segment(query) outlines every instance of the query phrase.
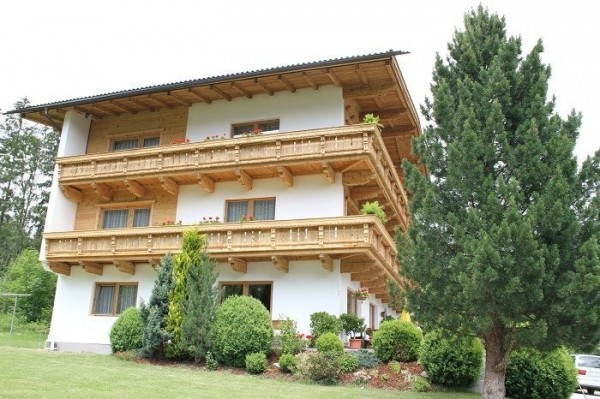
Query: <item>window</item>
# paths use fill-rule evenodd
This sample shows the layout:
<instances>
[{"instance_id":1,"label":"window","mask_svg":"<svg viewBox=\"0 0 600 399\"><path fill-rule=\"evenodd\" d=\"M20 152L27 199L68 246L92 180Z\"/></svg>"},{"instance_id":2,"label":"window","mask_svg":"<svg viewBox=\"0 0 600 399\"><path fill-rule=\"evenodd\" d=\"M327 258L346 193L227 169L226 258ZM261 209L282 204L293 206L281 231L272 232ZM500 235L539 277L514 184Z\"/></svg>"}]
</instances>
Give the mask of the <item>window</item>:
<instances>
[{"instance_id":1,"label":"window","mask_svg":"<svg viewBox=\"0 0 600 399\"><path fill-rule=\"evenodd\" d=\"M120 137L111 139L110 144L110 151L120 151L141 148L145 148L156 147L160 145L160 132L155 131L149 131L137 133L131 133L124 135L120 135Z\"/></svg>"},{"instance_id":2,"label":"window","mask_svg":"<svg viewBox=\"0 0 600 399\"><path fill-rule=\"evenodd\" d=\"M150 219L151 211L150 207L139 208L133 206L127 207L115 209L102 209L102 220L101 224L103 229L123 228L134 227L146 227L150 225Z\"/></svg>"},{"instance_id":3,"label":"window","mask_svg":"<svg viewBox=\"0 0 600 399\"><path fill-rule=\"evenodd\" d=\"M251 122L232 125L232 133L233 137L246 134L261 134L261 133L277 131L279 130L279 120L270 120L266 121Z\"/></svg>"},{"instance_id":4,"label":"window","mask_svg":"<svg viewBox=\"0 0 600 399\"><path fill-rule=\"evenodd\" d=\"M137 283L96 283L93 310L93 314L100 315L119 315L126 309L133 306L136 306L137 290L138 286Z\"/></svg>"},{"instance_id":5,"label":"window","mask_svg":"<svg viewBox=\"0 0 600 399\"><path fill-rule=\"evenodd\" d=\"M358 315L358 300L355 296L354 292L350 290L347 290L347 313L350 314Z\"/></svg>"},{"instance_id":6,"label":"window","mask_svg":"<svg viewBox=\"0 0 600 399\"><path fill-rule=\"evenodd\" d=\"M376 307L374 304L370 303L369 306L369 326L371 329L375 329L376 327Z\"/></svg>"},{"instance_id":7,"label":"window","mask_svg":"<svg viewBox=\"0 0 600 399\"><path fill-rule=\"evenodd\" d=\"M260 300L270 313L271 309L272 289L272 282L223 282L221 285L221 301L224 301L228 296L237 295L250 296Z\"/></svg>"},{"instance_id":8,"label":"window","mask_svg":"<svg viewBox=\"0 0 600 399\"><path fill-rule=\"evenodd\" d=\"M226 222L236 222L243 219L258 220L275 220L275 198L267 198L265 199L232 200L226 201Z\"/></svg>"}]
</instances>

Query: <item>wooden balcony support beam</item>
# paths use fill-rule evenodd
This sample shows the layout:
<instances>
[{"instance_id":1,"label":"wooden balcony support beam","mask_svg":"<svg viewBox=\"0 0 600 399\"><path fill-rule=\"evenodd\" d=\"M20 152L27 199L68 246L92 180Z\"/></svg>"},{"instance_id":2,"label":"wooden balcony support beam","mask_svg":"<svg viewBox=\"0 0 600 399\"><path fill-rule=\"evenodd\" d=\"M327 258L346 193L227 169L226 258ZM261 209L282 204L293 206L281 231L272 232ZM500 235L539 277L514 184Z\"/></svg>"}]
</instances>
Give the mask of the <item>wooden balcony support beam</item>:
<instances>
[{"instance_id":1,"label":"wooden balcony support beam","mask_svg":"<svg viewBox=\"0 0 600 399\"><path fill-rule=\"evenodd\" d=\"M296 91L296 89L286 77L282 75L278 75L278 79L287 89L293 93L297 92Z\"/></svg>"},{"instance_id":2,"label":"wooden balcony support beam","mask_svg":"<svg viewBox=\"0 0 600 399\"><path fill-rule=\"evenodd\" d=\"M382 96L387 94L395 89L395 84L387 84L385 85L378 85L362 86L354 88L344 89L343 94L345 99L365 97L374 96Z\"/></svg>"},{"instance_id":3,"label":"wooden balcony support beam","mask_svg":"<svg viewBox=\"0 0 600 399\"><path fill-rule=\"evenodd\" d=\"M103 266L100 264L95 262L87 261L80 261L79 263L86 272L93 274L99 275L103 275Z\"/></svg>"},{"instance_id":4,"label":"wooden balcony support beam","mask_svg":"<svg viewBox=\"0 0 600 399\"><path fill-rule=\"evenodd\" d=\"M134 180L124 179L124 183L129 191L135 196L139 198L140 198L144 197L145 193L145 189L141 184Z\"/></svg>"},{"instance_id":5,"label":"wooden balcony support beam","mask_svg":"<svg viewBox=\"0 0 600 399\"><path fill-rule=\"evenodd\" d=\"M288 273L289 269L289 263L288 259L282 256L277 256L273 255L271 258L274 265L275 269L281 271L285 273Z\"/></svg>"},{"instance_id":6,"label":"wooden balcony support beam","mask_svg":"<svg viewBox=\"0 0 600 399\"><path fill-rule=\"evenodd\" d=\"M173 92L170 91L166 94L176 102L187 107L188 107L192 104L191 103L181 98Z\"/></svg>"},{"instance_id":7,"label":"wooden balcony support beam","mask_svg":"<svg viewBox=\"0 0 600 399\"><path fill-rule=\"evenodd\" d=\"M365 188L355 189L351 191L351 198L355 201L364 201L366 200L371 201L375 199L382 194L382 188L378 187L374 187L372 188Z\"/></svg>"},{"instance_id":8,"label":"wooden balcony support beam","mask_svg":"<svg viewBox=\"0 0 600 399\"><path fill-rule=\"evenodd\" d=\"M380 287L376 288L370 288L368 289L370 293L375 295L380 294L387 294L387 287Z\"/></svg>"},{"instance_id":9,"label":"wooden balcony support beam","mask_svg":"<svg viewBox=\"0 0 600 399\"><path fill-rule=\"evenodd\" d=\"M188 91L191 95L200 100L208 104L211 104L212 102L213 101L208 98L195 92L193 88L189 88Z\"/></svg>"},{"instance_id":10,"label":"wooden balcony support beam","mask_svg":"<svg viewBox=\"0 0 600 399\"><path fill-rule=\"evenodd\" d=\"M386 278L384 277L380 277L378 279L372 280L368 280L362 281L363 285L370 290L370 289L374 289L382 287L386 288L387 287Z\"/></svg>"},{"instance_id":11,"label":"wooden balcony support beam","mask_svg":"<svg viewBox=\"0 0 600 399\"><path fill-rule=\"evenodd\" d=\"M293 176L289 169L283 166L278 166L277 169L279 175L287 187L292 187L293 185Z\"/></svg>"},{"instance_id":12,"label":"wooden balcony support beam","mask_svg":"<svg viewBox=\"0 0 600 399\"><path fill-rule=\"evenodd\" d=\"M112 188L108 185L103 183L95 183L95 182L91 184L92 189L93 189L97 196L106 201L110 201L111 200L113 196L113 192Z\"/></svg>"},{"instance_id":13,"label":"wooden balcony support beam","mask_svg":"<svg viewBox=\"0 0 600 399\"><path fill-rule=\"evenodd\" d=\"M68 276L70 276L71 268L71 266L67 264L63 263L55 262L49 262L48 265L49 267L54 273L61 274Z\"/></svg>"},{"instance_id":14,"label":"wooden balcony support beam","mask_svg":"<svg viewBox=\"0 0 600 399\"><path fill-rule=\"evenodd\" d=\"M369 268L368 270L360 272L351 273L351 280L354 281L366 282L369 281L375 281L379 279L383 276L382 272L378 270L373 268Z\"/></svg>"},{"instance_id":15,"label":"wooden balcony support beam","mask_svg":"<svg viewBox=\"0 0 600 399\"><path fill-rule=\"evenodd\" d=\"M375 265L372 263L343 261L341 265L341 273L356 273L369 271Z\"/></svg>"},{"instance_id":16,"label":"wooden balcony support beam","mask_svg":"<svg viewBox=\"0 0 600 399\"><path fill-rule=\"evenodd\" d=\"M137 114L137 111L122 104L117 102L117 100L111 100L110 103L113 106L123 110L128 113L135 114L133 115Z\"/></svg>"},{"instance_id":17,"label":"wooden balcony support beam","mask_svg":"<svg viewBox=\"0 0 600 399\"><path fill-rule=\"evenodd\" d=\"M83 193L79 190L73 187L64 185L60 185L60 188L63 193L67 198L71 200L80 203L83 199Z\"/></svg>"},{"instance_id":18,"label":"wooden balcony support beam","mask_svg":"<svg viewBox=\"0 0 600 399\"><path fill-rule=\"evenodd\" d=\"M240 273L245 274L247 273L247 262L244 260L239 258L229 257L228 262L233 270Z\"/></svg>"},{"instance_id":19,"label":"wooden balcony support beam","mask_svg":"<svg viewBox=\"0 0 600 399\"><path fill-rule=\"evenodd\" d=\"M331 272L333 271L333 260L331 256L324 254L319 254L319 259L323 268L328 271Z\"/></svg>"},{"instance_id":20,"label":"wooden balcony support beam","mask_svg":"<svg viewBox=\"0 0 600 399\"><path fill-rule=\"evenodd\" d=\"M124 273L131 274L129 275L134 275L135 273L136 267L134 263L128 261L120 260L116 260L112 262L118 270Z\"/></svg>"},{"instance_id":21,"label":"wooden balcony support beam","mask_svg":"<svg viewBox=\"0 0 600 399\"><path fill-rule=\"evenodd\" d=\"M335 181L335 172L334 170L329 163L325 162L322 162L322 165L323 173L330 184L333 184Z\"/></svg>"},{"instance_id":22,"label":"wooden balcony support beam","mask_svg":"<svg viewBox=\"0 0 600 399\"><path fill-rule=\"evenodd\" d=\"M160 184L163 189L164 190L168 193L174 196L177 196L179 190L179 186L177 182L171 178L167 177L159 177Z\"/></svg>"},{"instance_id":23,"label":"wooden balcony support beam","mask_svg":"<svg viewBox=\"0 0 600 399\"><path fill-rule=\"evenodd\" d=\"M148 263L155 271L160 265L160 259L152 258L150 259L148 259Z\"/></svg>"},{"instance_id":24,"label":"wooden balcony support beam","mask_svg":"<svg viewBox=\"0 0 600 399\"><path fill-rule=\"evenodd\" d=\"M197 176L197 181L200 186L206 191L210 193L213 193L215 189L215 184L213 180L204 174L198 173Z\"/></svg>"},{"instance_id":25,"label":"wooden balcony support beam","mask_svg":"<svg viewBox=\"0 0 600 399\"><path fill-rule=\"evenodd\" d=\"M219 88L215 85L210 85L209 88L216 93L221 97L229 102L233 101L232 100L232 97Z\"/></svg>"},{"instance_id":26,"label":"wooden balcony support beam","mask_svg":"<svg viewBox=\"0 0 600 399\"><path fill-rule=\"evenodd\" d=\"M269 94L269 96L273 96L274 95L274 91L269 88L262 82L257 78L256 77L253 81L253 83L254 83L263 89L265 93Z\"/></svg>"},{"instance_id":27,"label":"wooden balcony support beam","mask_svg":"<svg viewBox=\"0 0 600 399\"><path fill-rule=\"evenodd\" d=\"M313 90L317 90L319 89L319 85L314 82L307 74L306 72L302 72L302 75L305 81L310 85Z\"/></svg>"},{"instance_id":28,"label":"wooden balcony support beam","mask_svg":"<svg viewBox=\"0 0 600 399\"><path fill-rule=\"evenodd\" d=\"M94 104L96 105L91 105L92 108L102 112L108 113L109 115L116 116L120 116L120 113L112 109L105 106L98 104Z\"/></svg>"},{"instance_id":29,"label":"wooden balcony support beam","mask_svg":"<svg viewBox=\"0 0 600 399\"><path fill-rule=\"evenodd\" d=\"M373 173L369 171L363 171L359 172L348 172L343 174L342 178L342 182L344 186L361 186L366 184L375 179L375 177Z\"/></svg>"},{"instance_id":30,"label":"wooden balcony support beam","mask_svg":"<svg viewBox=\"0 0 600 399\"><path fill-rule=\"evenodd\" d=\"M164 107L169 108L167 109L172 109L174 108L173 105L172 105L165 101L161 99L156 97L156 95L149 94L145 96L155 102L159 104Z\"/></svg>"},{"instance_id":31,"label":"wooden balcony support beam","mask_svg":"<svg viewBox=\"0 0 600 399\"><path fill-rule=\"evenodd\" d=\"M251 176L243 170L241 169L236 169L235 172L236 177L239 183L247 190L252 190L253 182L253 180Z\"/></svg>"},{"instance_id":32,"label":"wooden balcony support beam","mask_svg":"<svg viewBox=\"0 0 600 399\"><path fill-rule=\"evenodd\" d=\"M254 96L252 94L234 82L231 82L230 84L232 88L233 88L245 96L246 98L250 99Z\"/></svg>"},{"instance_id":33,"label":"wooden balcony support beam","mask_svg":"<svg viewBox=\"0 0 600 399\"><path fill-rule=\"evenodd\" d=\"M154 112L155 110L154 108L141 101L136 98L129 97L128 100L133 103L151 112Z\"/></svg>"},{"instance_id":34,"label":"wooden balcony support beam","mask_svg":"<svg viewBox=\"0 0 600 399\"><path fill-rule=\"evenodd\" d=\"M328 77L333 84L338 87L341 87L341 84L336 75L328 68L325 71Z\"/></svg>"}]
</instances>

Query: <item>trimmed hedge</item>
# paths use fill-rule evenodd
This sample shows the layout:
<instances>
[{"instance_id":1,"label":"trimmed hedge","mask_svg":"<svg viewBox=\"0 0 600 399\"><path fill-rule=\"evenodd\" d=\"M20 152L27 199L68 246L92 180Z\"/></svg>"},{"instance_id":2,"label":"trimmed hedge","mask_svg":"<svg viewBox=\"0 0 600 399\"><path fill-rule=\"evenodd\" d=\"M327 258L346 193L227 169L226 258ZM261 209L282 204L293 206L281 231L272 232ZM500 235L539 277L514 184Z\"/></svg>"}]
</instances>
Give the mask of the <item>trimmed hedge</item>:
<instances>
[{"instance_id":1,"label":"trimmed hedge","mask_svg":"<svg viewBox=\"0 0 600 399\"><path fill-rule=\"evenodd\" d=\"M296 369L298 365L298 360L293 354L287 353L283 353L279 359L279 363L281 371L285 373L293 373Z\"/></svg>"},{"instance_id":2,"label":"trimmed hedge","mask_svg":"<svg viewBox=\"0 0 600 399\"><path fill-rule=\"evenodd\" d=\"M425 335L419 358L431 382L441 385L452 387L466 387L471 385L479 375L482 367L483 359L483 346L479 340L473 337L467 338L445 335L440 331L433 331Z\"/></svg>"},{"instance_id":3,"label":"trimmed hedge","mask_svg":"<svg viewBox=\"0 0 600 399\"><path fill-rule=\"evenodd\" d=\"M505 383L507 396L515 398L542 399L550 398L555 399L569 399L577 386L576 369L567 350L562 347L551 352L546 353L531 349L516 351L510 357L506 372L506 379Z\"/></svg>"},{"instance_id":4,"label":"trimmed hedge","mask_svg":"<svg viewBox=\"0 0 600 399\"><path fill-rule=\"evenodd\" d=\"M230 366L241 368L245 367L247 355L253 353L269 353L273 333L270 313L259 300L246 296L229 296L219 307L216 312L214 326L214 349L217 360L221 363Z\"/></svg>"},{"instance_id":5,"label":"trimmed hedge","mask_svg":"<svg viewBox=\"0 0 600 399\"><path fill-rule=\"evenodd\" d=\"M396 360L402 362L409 362L417 359L422 341L422 332L413 324L409 322L398 320L384 321L380 326L379 330L373 334L372 345L378 357L381 361L386 363L392 360Z\"/></svg>"},{"instance_id":6,"label":"trimmed hedge","mask_svg":"<svg viewBox=\"0 0 600 399\"><path fill-rule=\"evenodd\" d=\"M316 341L316 345L317 351L322 352L335 352L340 354L343 353L344 348L343 343L339 337L335 333L329 332L320 336Z\"/></svg>"},{"instance_id":7,"label":"trimmed hedge","mask_svg":"<svg viewBox=\"0 0 600 399\"><path fill-rule=\"evenodd\" d=\"M139 349L142 347L143 329L143 325L140 310L134 307L131 307L122 312L113 325L110 332L110 340L113 353Z\"/></svg>"}]
</instances>

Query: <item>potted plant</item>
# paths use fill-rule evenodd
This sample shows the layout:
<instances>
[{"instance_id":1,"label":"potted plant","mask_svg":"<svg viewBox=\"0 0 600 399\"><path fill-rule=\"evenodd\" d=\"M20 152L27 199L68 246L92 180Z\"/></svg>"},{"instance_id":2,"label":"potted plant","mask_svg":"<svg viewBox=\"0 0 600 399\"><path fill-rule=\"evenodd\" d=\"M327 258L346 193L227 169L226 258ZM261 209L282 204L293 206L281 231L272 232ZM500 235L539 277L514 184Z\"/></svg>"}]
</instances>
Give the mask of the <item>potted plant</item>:
<instances>
[{"instance_id":1,"label":"potted plant","mask_svg":"<svg viewBox=\"0 0 600 399\"><path fill-rule=\"evenodd\" d=\"M342 328L346 333L349 338L349 347L352 349L360 349L362 346L363 334L366 329L365 319L353 314L346 313L339 316L342 323Z\"/></svg>"},{"instance_id":2,"label":"potted plant","mask_svg":"<svg viewBox=\"0 0 600 399\"><path fill-rule=\"evenodd\" d=\"M372 114L374 113L369 113L364 115L362 124L374 124L380 129L384 127L380 122L380 117L377 115Z\"/></svg>"},{"instance_id":3,"label":"potted plant","mask_svg":"<svg viewBox=\"0 0 600 399\"><path fill-rule=\"evenodd\" d=\"M354 297L359 300L364 300L368 298L369 293L367 289L366 288L362 288L354 292Z\"/></svg>"},{"instance_id":4,"label":"potted plant","mask_svg":"<svg viewBox=\"0 0 600 399\"><path fill-rule=\"evenodd\" d=\"M381 222L385 224L387 221L387 216L381 205L376 201L371 202L367 201L363 205L360 211L363 215L367 215L371 214L379 218Z\"/></svg>"}]
</instances>

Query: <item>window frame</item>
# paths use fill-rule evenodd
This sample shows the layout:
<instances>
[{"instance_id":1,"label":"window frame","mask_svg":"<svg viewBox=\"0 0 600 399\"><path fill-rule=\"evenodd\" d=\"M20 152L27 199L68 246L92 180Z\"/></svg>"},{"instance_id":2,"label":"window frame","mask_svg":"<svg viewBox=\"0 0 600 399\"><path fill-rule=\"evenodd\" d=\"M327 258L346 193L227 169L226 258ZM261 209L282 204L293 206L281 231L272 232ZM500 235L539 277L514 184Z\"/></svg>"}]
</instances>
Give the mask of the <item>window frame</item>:
<instances>
[{"instance_id":1,"label":"window frame","mask_svg":"<svg viewBox=\"0 0 600 399\"><path fill-rule=\"evenodd\" d=\"M117 203L103 204L99 205L96 227L101 230L116 229L126 229L150 227L152 226L154 201L139 201L137 202L131 202ZM111 228L104 228L104 219L105 211L113 211L116 210L127 210L127 224L125 227ZM148 226L143 226L133 227L134 215L136 209L149 209L150 212L149 217Z\"/></svg>"},{"instance_id":2,"label":"window frame","mask_svg":"<svg viewBox=\"0 0 600 399\"><path fill-rule=\"evenodd\" d=\"M108 152L117 152L133 150L147 148L155 148L162 145L163 141L163 133L164 129L150 129L152 130L135 131L124 133L114 134L109 137L108 148ZM135 148L119 150L114 148L116 142L129 140L133 140L135 139L137 140L137 144ZM144 140L151 138L158 138L158 146L144 147Z\"/></svg>"},{"instance_id":3,"label":"window frame","mask_svg":"<svg viewBox=\"0 0 600 399\"><path fill-rule=\"evenodd\" d=\"M377 318L377 305L371 302L369 304L369 327L374 330L377 326L376 320Z\"/></svg>"},{"instance_id":4,"label":"window frame","mask_svg":"<svg viewBox=\"0 0 600 399\"><path fill-rule=\"evenodd\" d=\"M347 310L346 308L348 314L353 314L360 317L359 310L358 300L355 296L355 291L351 290L352 289L347 289Z\"/></svg>"},{"instance_id":5,"label":"window frame","mask_svg":"<svg viewBox=\"0 0 600 399\"><path fill-rule=\"evenodd\" d=\"M92 304L91 312L90 314L94 316L100 316L117 317L122 313L117 313L118 307L118 303L120 287L125 286L136 286L136 292L134 300L134 307L137 307L137 303L139 288L139 282L96 282L94 288L94 294ZM110 313L96 313L96 308L100 294L100 287L104 286L112 286L115 288L113 293L112 304Z\"/></svg>"},{"instance_id":6,"label":"window frame","mask_svg":"<svg viewBox=\"0 0 600 399\"><path fill-rule=\"evenodd\" d=\"M274 119L269 119L236 123L232 124L230 134L232 138L238 137L242 137L244 135L250 134L259 129L261 130L261 134L268 132L278 132L280 129L280 118L272 118ZM268 130L264 130L261 126L267 125L277 123L277 129ZM236 128L237 129L247 126L251 126L251 130L236 132Z\"/></svg>"},{"instance_id":7,"label":"window frame","mask_svg":"<svg viewBox=\"0 0 600 399\"><path fill-rule=\"evenodd\" d=\"M251 281L248 280L244 281L223 281L219 282L219 294L224 286L229 285L229 286L236 285L242 285L242 296L249 296L249 285L271 285L271 291L269 305L269 312L272 313L273 305L273 292L274 285L273 281ZM221 304L224 299L225 298L221 298Z\"/></svg>"},{"instance_id":8,"label":"window frame","mask_svg":"<svg viewBox=\"0 0 600 399\"><path fill-rule=\"evenodd\" d=\"M234 223L240 220L232 221L228 221L229 205L230 203L239 202L246 202L248 203L247 207L247 211L246 216L254 218L254 205L256 201L268 201L272 200L274 209L273 219L259 219L262 220L275 220L276 202L276 197L258 197L260 198L238 199L229 199L225 201L225 205L224 220L229 223Z\"/></svg>"}]
</instances>

